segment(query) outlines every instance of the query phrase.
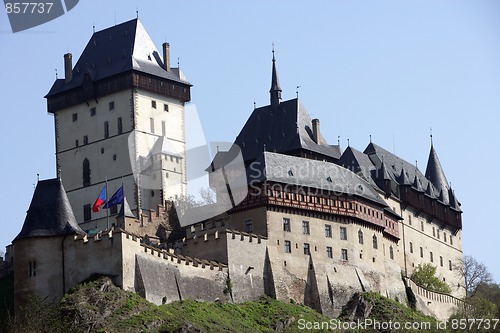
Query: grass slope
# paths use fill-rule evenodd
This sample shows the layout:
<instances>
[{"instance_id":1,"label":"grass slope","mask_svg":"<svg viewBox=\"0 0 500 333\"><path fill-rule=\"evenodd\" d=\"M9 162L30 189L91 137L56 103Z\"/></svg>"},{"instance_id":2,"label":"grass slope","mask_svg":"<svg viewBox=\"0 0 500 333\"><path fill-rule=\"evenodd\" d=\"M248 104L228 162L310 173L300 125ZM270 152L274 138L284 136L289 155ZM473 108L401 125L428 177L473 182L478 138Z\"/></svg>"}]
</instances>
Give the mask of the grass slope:
<instances>
[{"instance_id":1,"label":"grass slope","mask_svg":"<svg viewBox=\"0 0 500 333\"><path fill-rule=\"evenodd\" d=\"M333 332L324 327L317 329L313 326L306 329L298 323L328 323L331 319L324 316L305 306L281 302L265 297L257 301L239 304L200 302L188 300L157 306L145 300L135 293L124 291L113 285L110 279L105 277L97 277L75 287L59 302L52 305L40 307L37 302L26 308L27 315L4 332L40 332L36 328L45 327L43 331L62 332L174 332L182 333L199 332ZM429 322L435 327L435 320L412 310L396 302L374 293L365 293L361 295L365 304L372 306L369 318L381 322ZM377 329L365 327L360 329L346 330L335 330L335 332L391 332L391 330ZM392 332L426 332L422 330L392 330ZM350 321L347 314L339 318L345 322ZM29 325L32 320L36 325ZM429 332L436 332L432 328Z\"/></svg>"}]
</instances>

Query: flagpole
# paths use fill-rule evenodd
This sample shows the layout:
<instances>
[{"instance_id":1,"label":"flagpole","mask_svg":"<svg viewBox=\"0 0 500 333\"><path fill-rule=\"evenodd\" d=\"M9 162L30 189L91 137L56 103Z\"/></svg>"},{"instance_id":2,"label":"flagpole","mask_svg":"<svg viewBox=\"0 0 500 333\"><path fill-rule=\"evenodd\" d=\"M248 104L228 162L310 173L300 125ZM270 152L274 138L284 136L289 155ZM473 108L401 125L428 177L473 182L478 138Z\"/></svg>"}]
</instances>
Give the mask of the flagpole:
<instances>
[{"instance_id":1,"label":"flagpole","mask_svg":"<svg viewBox=\"0 0 500 333\"><path fill-rule=\"evenodd\" d=\"M106 178L106 207L107 217L106 215L107 219L107 229L109 229L109 212L108 195L108 184L107 175Z\"/></svg>"}]
</instances>

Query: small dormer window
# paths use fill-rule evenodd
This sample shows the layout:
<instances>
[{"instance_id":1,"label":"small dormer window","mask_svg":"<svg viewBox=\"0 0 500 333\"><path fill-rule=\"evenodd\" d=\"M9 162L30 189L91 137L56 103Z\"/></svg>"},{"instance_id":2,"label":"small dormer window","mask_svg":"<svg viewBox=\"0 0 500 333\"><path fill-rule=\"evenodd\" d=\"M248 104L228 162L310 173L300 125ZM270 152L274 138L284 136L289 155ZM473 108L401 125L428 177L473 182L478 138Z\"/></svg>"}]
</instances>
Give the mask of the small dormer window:
<instances>
[{"instance_id":1,"label":"small dormer window","mask_svg":"<svg viewBox=\"0 0 500 333\"><path fill-rule=\"evenodd\" d=\"M288 171L288 175L290 176L294 176L293 171L291 169Z\"/></svg>"}]
</instances>

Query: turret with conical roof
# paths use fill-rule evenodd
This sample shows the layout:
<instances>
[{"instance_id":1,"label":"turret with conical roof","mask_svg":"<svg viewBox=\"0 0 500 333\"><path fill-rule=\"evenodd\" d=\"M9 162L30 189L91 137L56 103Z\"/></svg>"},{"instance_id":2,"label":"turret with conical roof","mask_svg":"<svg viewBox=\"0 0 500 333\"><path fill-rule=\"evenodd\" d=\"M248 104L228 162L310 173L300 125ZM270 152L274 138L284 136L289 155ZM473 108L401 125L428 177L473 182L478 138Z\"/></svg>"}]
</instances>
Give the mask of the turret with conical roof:
<instances>
[{"instance_id":1,"label":"turret with conical roof","mask_svg":"<svg viewBox=\"0 0 500 333\"><path fill-rule=\"evenodd\" d=\"M72 234L84 234L83 230L79 227L64 188L60 179L54 179L44 180L38 182L21 231L13 241L31 237L39 237L58 236Z\"/></svg>"},{"instance_id":2,"label":"turret with conical roof","mask_svg":"<svg viewBox=\"0 0 500 333\"><path fill-rule=\"evenodd\" d=\"M435 149L431 141L431 147L428 160L425 176L434 186L437 192L442 192L442 200L445 204L449 204L449 194L448 196L449 189L449 185Z\"/></svg>"}]
</instances>

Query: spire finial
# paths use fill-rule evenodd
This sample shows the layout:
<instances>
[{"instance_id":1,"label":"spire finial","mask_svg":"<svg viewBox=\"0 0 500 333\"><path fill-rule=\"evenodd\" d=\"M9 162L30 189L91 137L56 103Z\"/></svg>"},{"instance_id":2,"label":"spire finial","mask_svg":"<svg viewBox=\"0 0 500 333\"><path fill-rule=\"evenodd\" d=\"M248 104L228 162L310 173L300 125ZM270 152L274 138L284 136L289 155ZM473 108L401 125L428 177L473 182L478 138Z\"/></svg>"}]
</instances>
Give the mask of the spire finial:
<instances>
[{"instance_id":1,"label":"spire finial","mask_svg":"<svg viewBox=\"0 0 500 333\"><path fill-rule=\"evenodd\" d=\"M93 20L93 26L92 24L93 29L93 33L95 33L95 23Z\"/></svg>"},{"instance_id":2,"label":"spire finial","mask_svg":"<svg viewBox=\"0 0 500 333\"><path fill-rule=\"evenodd\" d=\"M254 105L254 111L256 108L256 102L254 98L253 107Z\"/></svg>"},{"instance_id":3,"label":"spire finial","mask_svg":"<svg viewBox=\"0 0 500 333\"><path fill-rule=\"evenodd\" d=\"M58 73L57 68L55 69L56 81L58 78Z\"/></svg>"},{"instance_id":4,"label":"spire finial","mask_svg":"<svg viewBox=\"0 0 500 333\"><path fill-rule=\"evenodd\" d=\"M370 133L369 138L371 144L372 142L372 136Z\"/></svg>"},{"instance_id":5,"label":"spire finial","mask_svg":"<svg viewBox=\"0 0 500 333\"><path fill-rule=\"evenodd\" d=\"M136 19L140 18L139 17L139 12L137 8L136 9Z\"/></svg>"},{"instance_id":6,"label":"spire finial","mask_svg":"<svg viewBox=\"0 0 500 333\"><path fill-rule=\"evenodd\" d=\"M430 127L430 136L431 146L433 146L433 140L432 127Z\"/></svg>"},{"instance_id":7,"label":"spire finial","mask_svg":"<svg viewBox=\"0 0 500 333\"><path fill-rule=\"evenodd\" d=\"M347 142L348 147L350 147L350 140L348 137Z\"/></svg>"},{"instance_id":8,"label":"spire finial","mask_svg":"<svg viewBox=\"0 0 500 333\"><path fill-rule=\"evenodd\" d=\"M299 97L299 88L302 86L296 86L296 90L297 100Z\"/></svg>"},{"instance_id":9,"label":"spire finial","mask_svg":"<svg viewBox=\"0 0 500 333\"><path fill-rule=\"evenodd\" d=\"M415 160L415 168L418 169L418 160Z\"/></svg>"},{"instance_id":10,"label":"spire finial","mask_svg":"<svg viewBox=\"0 0 500 333\"><path fill-rule=\"evenodd\" d=\"M276 109L281 102L281 93L282 91L279 85L276 66L275 56L274 43L272 43L272 51L273 55L272 64L272 76L270 92L270 102L272 109Z\"/></svg>"},{"instance_id":11,"label":"spire finial","mask_svg":"<svg viewBox=\"0 0 500 333\"><path fill-rule=\"evenodd\" d=\"M339 148L340 146L340 135L338 135L338 139L337 141Z\"/></svg>"},{"instance_id":12,"label":"spire finial","mask_svg":"<svg viewBox=\"0 0 500 333\"><path fill-rule=\"evenodd\" d=\"M180 59L178 56L177 63L178 68L180 71Z\"/></svg>"}]
</instances>

